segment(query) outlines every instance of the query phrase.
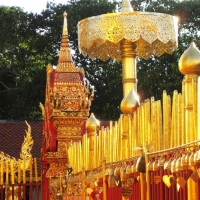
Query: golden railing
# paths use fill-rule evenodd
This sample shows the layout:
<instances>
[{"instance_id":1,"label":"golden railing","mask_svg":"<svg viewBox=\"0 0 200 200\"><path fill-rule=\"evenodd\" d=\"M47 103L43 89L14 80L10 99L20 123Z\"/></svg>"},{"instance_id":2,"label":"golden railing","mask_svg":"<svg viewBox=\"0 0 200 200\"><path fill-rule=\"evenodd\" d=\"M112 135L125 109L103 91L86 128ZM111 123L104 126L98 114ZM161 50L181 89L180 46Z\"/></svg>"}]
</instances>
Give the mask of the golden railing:
<instances>
[{"instance_id":1,"label":"golden railing","mask_svg":"<svg viewBox=\"0 0 200 200\"><path fill-rule=\"evenodd\" d=\"M172 155L174 159L182 156L189 155L189 151L185 151L190 148L190 152L196 153L196 163L200 160L199 141L199 131L200 125L198 122L199 117L198 110L199 105L198 100L200 96L200 77L197 79L191 79L190 98L191 106L187 105L188 98L186 93L187 83L185 78L183 81L182 93L174 91L172 99L164 90L162 101L156 101L153 97L145 101L137 108L137 112L134 112L125 119L125 115L121 114L119 120L115 122L110 122L109 127L103 127L99 130L97 125L93 135L89 132L83 136L82 142L78 142L72 143L68 150L70 164L71 164L76 178L72 178L70 182L80 182L83 175L81 174L82 168L84 165L85 176L85 180L87 180L87 176L92 175L95 181L99 178L103 178L105 174L104 169L108 169L109 167L116 168L119 164L124 166L126 168L129 162L137 159L141 154L146 155L146 166L150 162L148 161L166 155ZM147 193L146 199L150 194L148 187L149 182L148 173L151 170L147 170L145 178L140 177L140 181L147 181L147 188L142 192ZM128 127L128 130L127 137L124 137L124 127ZM188 123L192 129L188 135L186 127ZM189 111L191 111L190 118L185 118L185 113ZM193 169L195 164L189 164L189 160L187 167ZM123 146L123 140L127 140L127 148ZM100 172L95 173L95 169L99 169ZM101 163L105 159L106 163L103 164ZM175 153L180 152L176 156ZM170 159L165 159L166 162Z\"/></svg>"}]
</instances>

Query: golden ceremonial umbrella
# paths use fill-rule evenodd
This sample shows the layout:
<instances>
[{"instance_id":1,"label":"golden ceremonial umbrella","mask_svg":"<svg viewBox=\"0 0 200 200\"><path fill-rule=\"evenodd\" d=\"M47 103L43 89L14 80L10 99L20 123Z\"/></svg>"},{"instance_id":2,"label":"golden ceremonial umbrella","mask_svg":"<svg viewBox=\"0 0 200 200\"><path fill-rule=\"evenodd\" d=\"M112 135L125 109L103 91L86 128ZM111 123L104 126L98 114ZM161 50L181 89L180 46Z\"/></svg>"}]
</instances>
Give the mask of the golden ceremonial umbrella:
<instances>
[{"instance_id":1,"label":"golden ceremonial umbrella","mask_svg":"<svg viewBox=\"0 0 200 200\"><path fill-rule=\"evenodd\" d=\"M85 56L87 55L91 58L98 58L104 61L110 58L114 59L118 61L122 60L123 84L123 95L126 96L133 88L137 93L137 85L136 58L137 56L148 60L153 55L158 57L165 53L172 54L177 47L177 37L178 21L176 17L161 13L156 13L133 11L129 0L123 0L122 5L121 12L105 14L91 17L81 20L78 24L78 31L79 51Z\"/></svg>"}]
</instances>

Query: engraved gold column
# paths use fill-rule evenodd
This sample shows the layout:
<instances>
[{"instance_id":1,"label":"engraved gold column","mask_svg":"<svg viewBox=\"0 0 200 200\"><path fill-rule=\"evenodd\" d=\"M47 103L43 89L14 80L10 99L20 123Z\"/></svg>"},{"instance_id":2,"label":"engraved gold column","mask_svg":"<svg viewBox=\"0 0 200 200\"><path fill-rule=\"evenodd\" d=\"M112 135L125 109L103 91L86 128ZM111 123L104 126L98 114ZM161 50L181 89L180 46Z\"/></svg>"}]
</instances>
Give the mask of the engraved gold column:
<instances>
[{"instance_id":1,"label":"engraved gold column","mask_svg":"<svg viewBox=\"0 0 200 200\"><path fill-rule=\"evenodd\" d=\"M111 58L117 61L122 60L123 76L123 94L124 98L133 88L137 93L137 79L136 56L146 59L148 59L153 55L158 57L165 53L172 54L177 47L177 32L178 28L177 23L177 18L166 14L158 13L143 12L133 11L129 0L123 0L121 12L113 13L90 17L82 20L78 23L78 39L80 52L85 56L87 55L92 58L98 58L104 61Z\"/></svg>"},{"instance_id":2,"label":"engraved gold column","mask_svg":"<svg viewBox=\"0 0 200 200\"><path fill-rule=\"evenodd\" d=\"M184 52L179 61L179 69L181 73L185 75L184 80L184 86L183 91L185 91L184 98L184 108L185 108L184 112L185 130L184 129L186 143L193 141L198 139L198 132L196 128L194 127L197 127L196 114L195 108L197 107L197 101L195 95L197 92L196 88L193 83L197 81L200 74L200 51L199 51L194 43L191 43L190 47ZM188 200L197 200L198 198L198 186L190 177L187 184L188 186Z\"/></svg>"}]
</instances>

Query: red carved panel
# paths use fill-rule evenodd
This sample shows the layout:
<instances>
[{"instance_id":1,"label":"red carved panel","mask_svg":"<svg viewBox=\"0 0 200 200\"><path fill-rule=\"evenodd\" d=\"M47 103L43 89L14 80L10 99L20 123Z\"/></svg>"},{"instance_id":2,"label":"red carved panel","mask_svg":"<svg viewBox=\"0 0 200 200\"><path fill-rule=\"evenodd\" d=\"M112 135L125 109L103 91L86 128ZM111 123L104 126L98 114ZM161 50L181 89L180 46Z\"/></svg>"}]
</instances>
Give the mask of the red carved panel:
<instances>
[{"instance_id":1,"label":"red carved panel","mask_svg":"<svg viewBox=\"0 0 200 200\"><path fill-rule=\"evenodd\" d=\"M63 73L59 72L61 73L57 73L56 72L54 81L57 82L82 82L82 77L80 75L82 74L76 73Z\"/></svg>"}]
</instances>

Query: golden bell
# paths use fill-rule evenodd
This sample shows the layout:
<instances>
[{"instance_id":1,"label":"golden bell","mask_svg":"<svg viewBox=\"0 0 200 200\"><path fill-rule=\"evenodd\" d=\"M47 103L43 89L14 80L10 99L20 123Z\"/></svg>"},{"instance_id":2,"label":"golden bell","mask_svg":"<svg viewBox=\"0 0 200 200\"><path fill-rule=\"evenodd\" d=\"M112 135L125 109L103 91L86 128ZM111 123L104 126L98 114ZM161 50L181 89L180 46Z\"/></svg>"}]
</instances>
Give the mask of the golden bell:
<instances>
[{"instance_id":1,"label":"golden bell","mask_svg":"<svg viewBox=\"0 0 200 200\"><path fill-rule=\"evenodd\" d=\"M105 171L105 174L106 176L109 175L110 169L108 167Z\"/></svg>"},{"instance_id":2,"label":"golden bell","mask_svg":"<svg viewBox=\"0 0 200 200\"><path fill-rule=\"evenodd\" d=\"M189 160L189 156L187 154L183 154L185 155L182 155L181 160L181 166L184 168L188 167Z\"/></svg>"},{"instance_id":3,"label":"golden bell","mask_svg":"<svg viewBox=\"0 0 200 200\"><path fill-rule=\"evenodd\" d=\"M131 167L131 173L135 173L136 171L136 163L134 163Z\"/></svg>"},{"instance_id":4,"label":"golden bell","mask_svg":"<svg viewBox=\"0 0 200 200\"><path fill-rule=\"evenodd\" d=\"M161 156L158 160L158 165L159 167L163 167L165 162L165 159L162 157Z\"/></svg>"},{"instance_id":5,"label":"golden bell","mask_svg":"<svg viewBox=\"0 0 200 200\"><path fill-rule=\"evenodd\" d=\"M194 155L194 164L196 165L200 165L200 150L198 150Z\"/></svg>"},{"instance_id":6,"label":"golden bell","mask_svg":"<svg viewBox=\"0 0 200 200\"><path fill-rule=\"evenodd\" d=\"M175 172L183 171L183 168L181 164L181 157L177 159L175 163Z\"/></svg>"},{"instance_id":7,"label":"golden bell","mask_svg":"<svg viewBox=\"0 0 200 200\"><path fill-rule=\"evenodd\" d=\"M189 166L194 166L195 165L194 158L194 153L190 153L192 154L189 156Z\"/></svg>"},{"instance_id":8,"label":"golden bell","mask_svg":"<svg viewBox=\"0 0 200 200\"><path fill-rule=\"evenodd\" d=\"M155 171L159 170L158 161L159 160L157 160L153 162L153 171Z\"/></svg>"},{"instance_id":9,"label":"golden bell","mask_svg":"<svg viewBox=\"0 0 200 200\"><path fill-rule=\"evenodd\" d=\"M138 172L145 173L146 171L145 156L143 155L144 156L140 156L137 160L136 165L136 169Z\"/></svg>"},{"instance_id":10,"label":"golden bell","mask_svg":"<svg viewBox=\"0 0 200 200\"><path fill-rule=\"evenodd\" d=\"M176 171L176 159L174 159L171 163L171 173L175 173Z\"/></svg>"},{"instance_id":11,"label":"golden bell","mask_svg":"<svg viewBox=\"0 0 200 200\"><path fill-rule=\"evenodd\" d=\"M114 171L114 176L120 176L120 168L118 167L116 167Z\"/></svg>"},{"instance_id":12,"label":"golden bell","mask_svg":"<svg viewBox=\"0 0 200 200\"><path fill-rule=\"evenodd\" d=\"M121 167L120 170L120 176L121 182L122 182L126 181L127 177L126 172L126 168L125 167Z\"/></svg>"},{"instance_id":13,"label":"golden bell","mask_svg":"<svg viewBox=\"0 0 200 200\"><path fill-rule=\"evenodd\" d=\"M114 169L112 168L108 168L108 175L113 175L114 173Z\"/></svg>"},{"instance_id":14,"label":"golden bell","mask_svg":"<svg viewBox=\"0 0 200 200\"><path fill-rule=\"evenodd\" d=\"M169 160L164 163L164 170L171 170L171 161L172 163L171 157Z\"/></svg>"},{"instance_id":15,"label":"golden bell","mask_svg":"<svg viewBox=\"0 0 200 200\"><path fill-rule=\"evenodd\" d=\"M132 173L131 170L131 165L128 165L126 168L126 174L128 175Z\"/></svg>"},{"instance_id":16,"label":"golden bell","mask_svg":"<svg viewBox=\"0 0 200 200\"><path fill-rule=\"evenodd\" d=\"M152 171L153 169L153 162L151 160L147 165L146 169L147 167L147 171Z\"/></svg>"},{"instance_id":17,"label":"golden bell","mask_svg":"<svg viewBox=\"0 0 200 200\"><path fill-rule=\"evenodd\" d=\"M116 187L116 183L117 179L114 175L109 175L108 178L108 187Z\"/></svg>"}]
</instances>

